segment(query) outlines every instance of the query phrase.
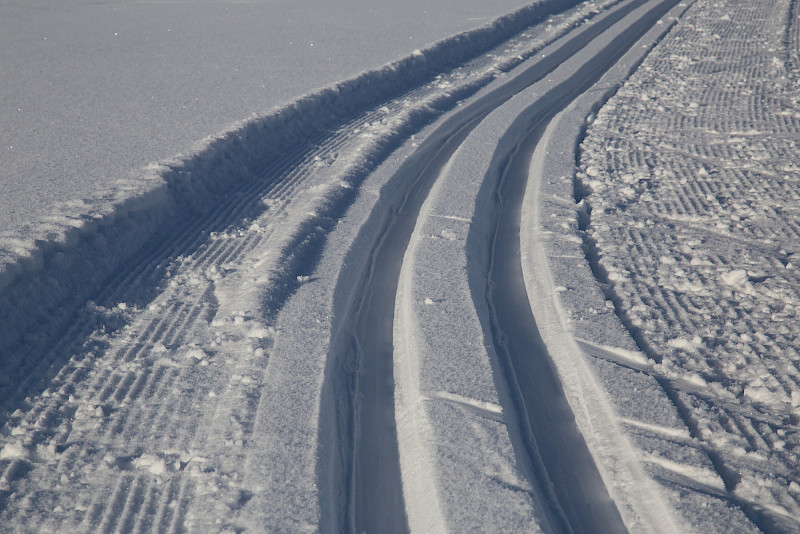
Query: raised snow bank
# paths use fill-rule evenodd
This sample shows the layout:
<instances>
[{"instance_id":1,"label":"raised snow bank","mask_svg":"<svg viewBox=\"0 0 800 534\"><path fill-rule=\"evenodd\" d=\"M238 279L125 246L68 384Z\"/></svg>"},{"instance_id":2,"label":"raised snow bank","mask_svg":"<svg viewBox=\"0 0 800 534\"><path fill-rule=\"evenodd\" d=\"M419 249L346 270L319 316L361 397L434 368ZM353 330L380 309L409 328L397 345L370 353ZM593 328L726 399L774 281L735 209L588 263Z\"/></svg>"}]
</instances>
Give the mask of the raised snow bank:
<instances>
[{"instance_id":1,"label":"raised snow bank","mask_svg":"<svg viewBox=\"0 0 800 534\"><path fill-rule=\"evenodd\" d=\"M192 153L146 170L136 181L121 182L112 190L103 192L90 199L65 203L59 213L36 223L15 234L0 234L0 353L12 352L32 332L38 337L44 328L52 336L65 327L71 310L109 283L115 272L134 259L148 242L169 240L187 225L199 225L228 198L245 187L260 170L286 158L293 148L345 123L354 113L396 96L447 68L483 52L550 13L571 6L575 1L543 0L524 7L485 26L447 38L400 60L308 95L263 117L255 117L216 137L207 139ZM269 173L257 179L268 180L273 178Z\"/></svg>"}]
</instances>

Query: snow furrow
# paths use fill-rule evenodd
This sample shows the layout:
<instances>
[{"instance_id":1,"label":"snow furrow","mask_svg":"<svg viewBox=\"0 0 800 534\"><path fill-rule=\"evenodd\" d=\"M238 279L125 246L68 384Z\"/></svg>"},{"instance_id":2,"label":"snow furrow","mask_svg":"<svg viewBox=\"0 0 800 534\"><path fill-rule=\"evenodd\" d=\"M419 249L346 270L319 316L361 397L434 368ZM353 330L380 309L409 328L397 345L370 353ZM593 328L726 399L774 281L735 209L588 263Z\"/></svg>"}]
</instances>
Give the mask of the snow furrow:
<instances>
[{"instance_id":1,"label":"snow furrow","mask_svg":"<svg viewBox=\"0 0 800 534\"><path fill-rule=\"evenodd\" d=\"M26 236L0 234L0 532L153 532L278 531L775 532L795 531L800 502L797 467L800 367L791 320L796 317L797 159L800 20L797 0L757 0L728 3L700 0L540 0L503 18L244 122L189 154L142 171L147 178L68 206L62 216L26 229Z\"/></svg>"},{"instance_id":2,"label":"snow furrow","mask_svg":"<svg viewBox=\"0 0 800 534\"><path fill-rule=\"evenodd\" d=\"M530 440L531 467L535 477L552 481L552 490L543 490L558 505L552 520L568 531L594 531L599 520L605 530L625 530L617 508L612 504L603 515L598 515L603 508L600 503L608 500L608 495L586 447L578 430L573 426L573 435L569 435L572 416L566 397L562 391L544 393L560 381L552 371L546 348L540 339L533 339L531 332L538 331L528 306L535 308L542 305L541 295L531 295L529 304L525 289L514 284L523 282L521 273L514 275L519 266L517 243L519 222L514 215L522 203L522 193L511 188L523 188L528 177L527 168L531 152L524 156L525 141L520 147L513 150L510 157L502 152L494 156L495 161L503 161L498 197L499 222L494 234L489 284L487 291L490 304L491 332L498 352L510 378L513 398L520 407L522 440ZM548 121L566 103L535 115L526 109L527 134L516 134L520 140L526 135L538 137L536 125ZM664 3L659 6L663 11L652 11L640 21L633 25L642 28L632 38L642 35L672 4ZM608 69L633 41L623 41L619 56L605 54L603 58ZM581 82L569 80L560 91L576 91L572 97L580 93ZM596 502L574 501L570 497L577 494L592 495ZM604 73L598 68L595 75L584 88L588 87ZM628 510L623 509L628 521L642 521L642 517L631 517ZM626 508L630 505L625 496L616 493ZM581 481L582 489L570 487L571 481ZM571 375L561 375L571 387ZM570 469L581 470L567 475ZM590 445L597 446L592 437ZM536 310L537 318L542 310ZM560 363L557 368L563 372Z\"/></svg>"},{"instance_id":3,"label":"snow furrow","mask_svg":"<svg viewBox=\"0 0 800 534\"><path fill-rule=\"evenodd\" d=\"M664 397L659 398L631 399L631 403L620 402L615 398L613 407L608 399L603 409L611 411L611 421L603 421L603 415L597 418L598 402L604 395L597 396L598 389L591 371L582 378L580 373L574 376L571 362L580 357L580 350L572 355L564 354L571 349L562 350L557 345L559 358L557 364L571 391L570 398L575 399L578 404L574 405L583 419L582 427L593 444L593 453L602 459L604 478L613 490L613 494L623 508L628 525L639 525L633 531L652 530L670 532L684 532L688 527L675 517L671 517L674 513L670 508L670 504L684 512L686 520L695 525L702 525L703 531L724 531L732 528L746 531L750 528L747 521L741 514L737 517L735 509L731 509L721 484L712 470L707 457L703 460L702 454L692 458L692 450L697 444L691 444L682 451L673 451L668 447L658 447L657 455L680 453L684 465L678 462L672 463L647 454L653 444L644 440L645 436L638 431L628 430L628 436L636 441L633 449L623 441L622 451L613 449L615 441L622 435L622 431L613 420L615 410L630 413L631 408L642 409L639 405L644 402L647 406L652 399L653 406L669 405L669 400ZM557 183L561 196L548 197L543 205L548 210L554 209L553 217L560 213L561 218L541 220L553 234L564 234L565 243L571 243L575 250L568 248L568 253L553 254L548 242L547 247L551 252L551 257L560 260L580 260L575 265L567 261L566 270L575 269L565 278L563 267L557 267L559 281L568 279L571 285L578 281L583 285L572 286L583 292L593 287L591 280L584 279L582 273L588 273L588 268L580 265L583 255L579 247L574 247L577 234L568 235L563 230L566 226L564 220L575 222L575 211L570 202L572 185L571 178L573 159L571 143L578 138L584 117L592 112L592 107L595 103L594 97L590 97L588 106L584 101L582 111L571 110L574 132L554 137L554 142L548 146L548 151L564 155L565 166L546 170L556 173L567 171L565 178L558 174L548 175L547 180ZM457 300L455 295L439 290L437 283L449 288L454 285L441 276L434 275L435 268L443 268L443 263L434 263L434 267L426 266L425 276L436 281L435 283L416 282L425 287L425 291L418 291L413 299L417 302L425 301L430 310L442 307L442 312L425 313L419 312L421 318L416 327L428 332L437 332L424 338L424 342L418 342L420 354L424 356L423 361L435 360L431 351L440 351L458 359L461 365L467 365L466 355L471 351L464 344L457 343L453 338L448 338L448 342L457 346L451 352L435 340L436 333L441 333L441 328L435 330L426 325L430 323L445 323L454 326L450 321L446 321L442 313L453 313L451 301ZM661 492L652 486L652 481L648 481L649 475L666 484L680 484L677 477L671 475L665 478L663 473L651 468L656 465L665 469L678 469L673 474L681 477L688 475L694 478L688 486L699 492L687 498L686 493L672 494L670 503L663 502L669 491ZM459 214L452 205L453 198L443 194L450 202L439 202L437 216L453 221L468 219L470 212ZM430 229L421 234L426 242L441 235L458 239L459 231L453 227L441 230L441 226L430 225ZM664 428L669 430L668 434L679 433L685 437L689 432L683 427L675 414L663 413ZM463 179L473 171L468 164L447 172L459 177L459 187L464 188ZM601 83L596 94L601 95L605 93L606 97L612 93L619 81L611 77L610 84L605 86ZM653 33L645 43L650 46L670 26L664 25ZM598 367L595 371L600 372L602 386L608 387L615 384L608 381L607 369ZM594 334L605 334L606 324L588 323ZM614 75L623 78L631 71L631 63L623 64L621 70ZM647 383L633 376L626 376L623 380L643 387ZM635 426L648 434L660 426L644 424ZM567 288L551 286L547 299ZM480 168L481 155L467 158L475 166ZM649 396L654 388L658 389L658 384L653 382L642 392ZM428 412L432 413L431 402L423 396L423 401L428 408ZM440 250L444 245L423 245L432 250ZM468 314L458 313L459 322L463 322ZM475 144L469 149L480 153L479 145ZM538 301L534 299L530 304L538 310ZM536 255L540 254L537 247L529 248ZM635 360L642 361L645 357L637 354ZM683 5L677 9L675 13L679 13L687 6ZM696 503L706 511L691 507ZM588 379L588 382L576 384L576 377L578 381ZM439 488L440 495L446 498L446 493ZM704 494L716 497L711 499L700 496ZM629 425L625 419L621 419L623 426ZM445 426L443 420L437 420L437 424ZM449 190L450 194L459 189L453 187ZM551 316L560 315L557 308ZM618 385L610 389L617 393ZM566 363L559 363L562 358L566 358ZM440 469L446 464L440 460ZM642 467L646 468L647 474L643 474ZM693 465L695 461L699 464L697 469ZM438 484L446 484L442 478ZM702 489L716 487L716 490ZM553 342L560 345L564 341ZM576 387L584 390L576 392ZM455 272L449 268L447 272ZM417 309L425 309L424 305ZM683 481L690 480L687 476ZM671 425L676 425L674 431ZM424 438L424 432L419 434ZM611 328L608 333L615 330Z\"/></svg>"},{"instance_id":4,"label":"snow furrow","mask_svg":"<svg viewBox=\"0 0 800 534\"><path fill-rule=\"evenodd\" d=\"M391 399L392 374L390 370L376 371L383 367L378 359L390 356L381 347L391 344L391 336L386 333L380 334L386 321L376 305L385 307L392 299L382 295L385 291L393 292L395 281L399 275L397 257L397 241L408 240L411 230L407 223L409 215L415 215L422 202L421 198L411 205L406 204L408 198L417 198L419 186L424 191L438 176L440 168L457 146L447 148L459 131L464 135L472 129L471 121L478 120L524 87L539 80L566 57L585 46L598 34L639 6L641 2L628 2L624 7L598 19L594 26L543 54L549 60L539 60L540 67L529 68L503 89L498 89L480 101L463 108L443 127L433 133L396 173L407 180L412 196L402 195L403 204L388 209L389 213L398 213L389 220L386 233L380 232L376 238L375 256L368 259L364 285L356 288L354 293L370 300L352 302L353 311L343 313L346 317L353 314L355 326L347 327L354 339L343 342L343 346L334 350L343 355L340 365L345 368L355 365L360 369L354 381L348 374L340 377L340 383L331 386L334 391L355 390L352 401L340 401L343 407L337 410L344 442L337 446L344 457L354 449L352 464L346 458L340 462L343 473L337 486L351 487L354 493L352 515L356 530L373 530L388 517L402 516L402 511L389 511L397 506L399 489L378 490L377 479L383 484L392 483L392 473L387 471L392 457L373 451L392 449L393 430L380 430L393 427L393 423L384 419L392 412L393 406L380 407L380 399ZM376 383L382 384L380 397L372 395ZM361 487L370 487L369 500L364 500ZM347 436L352 427L356 437L351 445ZM380 446L372 442L376 437L388 440ZM454 130L449 124L454 122L461 130Z\"/></svg>"}]
</instances>

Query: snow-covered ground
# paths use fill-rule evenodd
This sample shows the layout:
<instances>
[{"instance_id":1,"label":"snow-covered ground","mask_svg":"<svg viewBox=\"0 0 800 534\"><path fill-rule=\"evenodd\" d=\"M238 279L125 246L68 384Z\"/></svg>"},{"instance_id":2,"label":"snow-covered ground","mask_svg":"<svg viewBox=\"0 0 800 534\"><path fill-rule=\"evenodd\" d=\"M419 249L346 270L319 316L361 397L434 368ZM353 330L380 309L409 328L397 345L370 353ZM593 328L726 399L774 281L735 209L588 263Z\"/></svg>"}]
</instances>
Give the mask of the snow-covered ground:
<instances>
[{"instance_id":1,"label":"snow-covered ground","mask_svg":"<svg viewBox=\"0 0 800 534\"><path fill-rule=\"evenodd\" d=\"M0 138L2 198L0 202L0 264L36 247L33 240L62 240L64 231L106 213L112 197L126 197L152 187L147 165L192 156L204 146L206 138L228 131L244 120L263 115L306 94L397 59L453 33L476 27L524 4L523 0L498 0L491 3L459 0L372 3L364 0L293 2L282 0L223 1L205 0L134 0L103 2L84 0L9 0L2 3L0 22Z\"/></svg>"},{"instance_id":2,"label":"snow-covered ground","mask_svg":"<svg viewBox=\"0 0 800 534\"><path fill-rule=\"evenodd\" d=\"M795 0L591 0L539 0L495 19L519 3L452 2L300 6L277 2L17 3L3 7L3 50L25 50L2 60L7 146L0 255L0 532L174 532L350 531L359 532L797 532L800 528L799 418L800 379L795 348L795 184L800 177L800 7Z\"/></svg>"},{"instance_id":3,"label":"snow-covered ground","mask_svg":"<svg viewBox=\"0 0 800 534\"><path fill-rule=\"evenodd\" d=\"M800 530L800 433L800 373L797 350L798 274L793 256L797 253L800 143L799 13L796 1L767 0L731 3L699 2L610 102L600 110L581 147L579 183L589 214L586 237L595 271L606 285L607 297L647 361L634 366L657 379L681 413L696 447L707 453L718 476L717 491L727 493L764 530ZM695 477L681 472L680 461L655 451L652 460L687 478L674 483L692 487Z\"/></svg>"}]
</instances>

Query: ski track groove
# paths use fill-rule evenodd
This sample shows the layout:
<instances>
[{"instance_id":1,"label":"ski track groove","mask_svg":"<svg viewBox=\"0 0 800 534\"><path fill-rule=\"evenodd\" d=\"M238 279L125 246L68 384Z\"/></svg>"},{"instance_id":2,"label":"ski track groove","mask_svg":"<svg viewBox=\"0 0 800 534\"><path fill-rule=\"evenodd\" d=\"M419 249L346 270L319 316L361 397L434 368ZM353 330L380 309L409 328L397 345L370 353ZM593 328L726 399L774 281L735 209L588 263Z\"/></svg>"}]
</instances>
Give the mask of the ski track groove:
<instances>
[{"instance_id":1,"label":"ski track groove","mask_svg":"<svg viewBox=\"0 0 800 534\"><path fill-rule=\"evenodd\" d=\"M376 251L380 251L383 245L383 240L386 234L385 232L382 232L376 240L376 243L373 249L368 263L367 274L363 276L362 280L367 281L363 283L368 283L374 276L373 271L374 265L376 261L373 255ZM355 515L358 516L359 514L358 506L359 504L366 507L373 508L377 508L384 505L382 501L373 497L373 500L368 500L364 503L357 503L356 508ZM615 521L618 521L618 514L615 509L614 512L609 514L609 516L617 515L617 519L609 519L607 526L610 528L620 528L624 529L624 527L621 527L621 520L618 525ZM356 430L356 437L360 434L368 434L368 431L361 430L361 422L359 421L356 426L360 430ZM440 156L440 152L436 152L434 156L429 158L430 161L433 162ZM555 524L559 524L559 520L555 516L555 511L554 514L551 518ZM360 317L361 303L356 306L357 310L356 315ZM443 146L445 146L453 136L451 136L447 140L439 142ZM562 527L565 531L570 529L571 527L563 523ZM400 209L406 210L405 204L398 204L404 207ZM573 519L579 515L575 512L571 512L574 514ZM581 518L584 520L588 518L588 515ZM356 523L357 528L363 525ZM413 191L413 188L409 187L408 191ZM582 525L582 528L586 526L588 523ZM579 523L577 521L573 526L573 527ZM417 182L414 180L415 188ZM348 425L341 425L346 428ZM376 424L372 422L368 424ZM566 502L562 502L562 504L566 504ZM485 116L486 115L482 115L481 118ZM402 170L397 172L403 172ZM384 512L380 512L383 514Z\"/></svg>"},{"instance_id":2,"label":"ski track groove","mask_svg":"<svg viewBox=\"0 0 800 534\"><path fill-rule=\"evenodd\" d=\"M143 257L142 261L129 266L106 284L107 289L101 293L97 301L113 304L128 287L141 281L147 272L157 270L172 257L180 256L178 251L196 249L204 240L203 234L196 232L195 228L201 226L212 228L226 226L228 222L239 217L233 214L246 213L262 199L283 200L290 197L307 176L310 163L317 157L329 154L337 154L338 150L359 133L351 133L383 115L384 111L372 111L365 116L346 122L332 139L322 143L323 134L311 139L307 145L297 147L284 158L257 170L258 177L274 173L280 176L290 169L286 179L269 181L264 189L261 180L253 180L249 187L232 194L233 200L244 198L242 202L230 202L228 206L216 210L219 216L204 225L200 222L206 215L199 215L185 224L174 240L167 240ZM79 343L84 334L92 331L93 318L89 317L84 324L76 323L48 356L39 360L41 367L56 360L57 354L71 352L72 347L64 347L65 344L74 345ZM396 109L401 109L406 101L424 97L434 92L432 88L426 86L413 90L404 97L395 101ZM248 249L242 244L240 253L229 257L219 252L215 264L219 265L225 260L234 261ZM202 267L204 256L215 253L216 240L200 256L195 265ZM299 165L294 166L292 162L306 152L308 146L317 146ZM273 208L273 217L278 218L286 206L280 205L277 210ZM478 67L491 64L489 58L477 62ZM33 377L41 373L31 373ZM29 384L23 383L21 389Z\"/></svg>"}]
</instances>

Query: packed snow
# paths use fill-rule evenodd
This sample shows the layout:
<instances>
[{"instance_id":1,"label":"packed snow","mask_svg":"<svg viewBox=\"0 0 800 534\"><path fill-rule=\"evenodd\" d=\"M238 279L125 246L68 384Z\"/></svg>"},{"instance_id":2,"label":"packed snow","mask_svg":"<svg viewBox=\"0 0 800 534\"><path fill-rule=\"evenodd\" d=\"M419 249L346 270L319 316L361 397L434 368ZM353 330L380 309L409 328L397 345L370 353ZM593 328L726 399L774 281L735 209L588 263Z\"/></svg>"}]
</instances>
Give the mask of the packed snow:
<instances>
[{"instance_id":1,"label":"packed snow","mask_svg":"<svg viewBox=\"0 0 800 534\"><path fill-rule=\"evenodd\" d=\"M800 377L796 352L795 187L800 177L800 4L794 0L538 0L530 4L465 2L301 5L278 2L13 3L2 7L2 58L3 110L0 240L0 532L258 532L267 531L518 532L800 532L799 457Z\"/></svg>"},{"instance_id":2,"label":"packed snow","mask_svg":"<svg viewBox=\"0 0 800 534\"><path fill-rule=\"evenodd\" d=\"M586 238L599 278L607 284L607 299L649 362L645 372L658 378L681 411L697 447L707 452L724 487L761 528L790 531L800 528L800 494L798 490L798 376L795 329L798 280L792 260L796 250L800 109L798 105L798 26L796 2L758 1L729 4L698 1L682 22L647 59L615 97L601 109L588 131L580 152L579 188L590 212ZM679 474L681 463L657 453L655 461L667 460Z\"/></svg>"},{"instance_id":3,"label":"packed snow","mask_svg":"<svg viewBox=\"0 0 800 534\"><path fill-rule=\"evenodd\" d=\"M301 96L399 58L451 34L476 27L524 4L521 0L501 0L491 3L456 1L379 3L357 0L336 3L322 2L181 0L101 2L70 0L60 2L11 0L3 3L0 21L1 77L0 138L4 163L0 172L3 194L0 229L19 232L48 217L92 208L71 203L101 201L94 196L113 187L119 181L138 180L147 165L194 152L197 143L255 115L262 115Z\"/></svg>"}]
</instances>

